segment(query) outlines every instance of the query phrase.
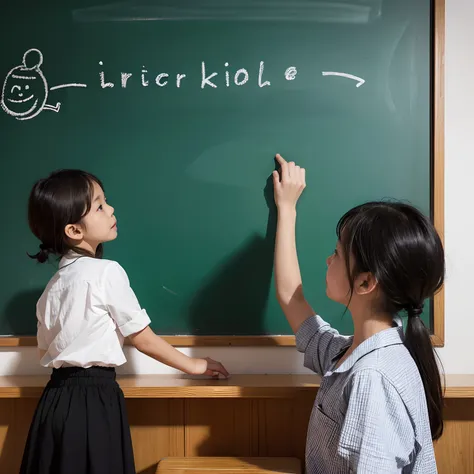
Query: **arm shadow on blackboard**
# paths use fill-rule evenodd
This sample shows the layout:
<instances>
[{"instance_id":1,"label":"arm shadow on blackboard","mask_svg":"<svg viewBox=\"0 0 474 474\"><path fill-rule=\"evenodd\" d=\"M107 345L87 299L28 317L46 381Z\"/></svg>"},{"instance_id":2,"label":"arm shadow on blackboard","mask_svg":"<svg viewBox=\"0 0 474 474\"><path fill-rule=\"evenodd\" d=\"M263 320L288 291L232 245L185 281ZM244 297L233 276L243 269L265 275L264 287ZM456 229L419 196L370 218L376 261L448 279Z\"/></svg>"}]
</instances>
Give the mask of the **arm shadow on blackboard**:
<instances>
[{"instance_id":1,"label":"arm shadow on blackboard","mask_svg":"<svg viewBox=\"0 0 474 474\"><path fill-rule=\"evenodd\" d=\"M265 236L257 233L248 237L242 246L238 248L221 263L210 277L203 281L203 285L190 303L190 320L195 335L217 336L242 335L265 335L265 329L263 320L269 296L273 270L274 249L276 226L276 210L273 198L273 185L270 176L263 191L269 211ZM199 328L207 328L206 332Z\"/></svg>"}]
</instances>

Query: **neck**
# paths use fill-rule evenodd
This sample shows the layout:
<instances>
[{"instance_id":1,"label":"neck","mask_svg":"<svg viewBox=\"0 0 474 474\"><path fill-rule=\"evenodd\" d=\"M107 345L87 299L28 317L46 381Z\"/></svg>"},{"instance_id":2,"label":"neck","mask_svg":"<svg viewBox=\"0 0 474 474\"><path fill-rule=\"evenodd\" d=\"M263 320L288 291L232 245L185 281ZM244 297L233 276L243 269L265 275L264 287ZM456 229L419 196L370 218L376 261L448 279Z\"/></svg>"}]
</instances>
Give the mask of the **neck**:
<instances>
[{"instance_id":1,"label":"neck","mask_svg":"<svg viewBox=\"0 0 474 474\"><path fill-rule=\"evenodd\" d=\"M393 318L391 314L381 313L375 314L371 312L368 318L366 310L365 314L356 312L352 313L353 323L354 321L354 337L352 346L356 347L364 341L374 335L393 326Z\"/></svg>"},{"instance_id":2,"label":"neck","mask_svg":"<svg viewBox=\"0 0 474 474\"><path fill-rule=\"evenodd\" d=\"M95 255L97 250L98 244L91 244L83 240L75 247L86 251L87 252L93 254L91 255Z\"/></svg>"}]
</instances>

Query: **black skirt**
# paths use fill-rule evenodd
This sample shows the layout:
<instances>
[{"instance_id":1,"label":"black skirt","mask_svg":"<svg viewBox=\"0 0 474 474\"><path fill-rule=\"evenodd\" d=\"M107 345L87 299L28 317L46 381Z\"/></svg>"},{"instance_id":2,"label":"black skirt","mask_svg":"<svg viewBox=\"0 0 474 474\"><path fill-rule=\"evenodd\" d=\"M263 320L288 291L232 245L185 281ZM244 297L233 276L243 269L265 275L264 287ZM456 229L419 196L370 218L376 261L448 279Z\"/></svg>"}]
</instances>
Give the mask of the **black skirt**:
<instances>
[{"instance_id":1,"label":"black skirt","mask_svg":"<svg viewBox=\"0 0 474 474\"><path fill-rule=\"evenodd\" d=\"M135 474L134 460L130 432L123 393L116 381L115 368L94 367L86 369L73 367L53 370L51 378L38 404L30 429L23 457L20 474Z\"/></svg>"}]
</instances>

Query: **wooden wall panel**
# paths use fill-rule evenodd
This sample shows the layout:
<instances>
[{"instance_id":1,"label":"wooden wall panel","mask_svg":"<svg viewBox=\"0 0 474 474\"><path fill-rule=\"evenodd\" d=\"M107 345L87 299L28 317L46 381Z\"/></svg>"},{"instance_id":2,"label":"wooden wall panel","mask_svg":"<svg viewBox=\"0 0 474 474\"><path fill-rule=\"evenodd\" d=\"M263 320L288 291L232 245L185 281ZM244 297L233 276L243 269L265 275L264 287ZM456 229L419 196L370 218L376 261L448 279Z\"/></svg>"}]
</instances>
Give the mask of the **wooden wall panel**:
<instances>
[{"instance_id":1,"label":"wooden wall panel","mask_svg":"<svg viewBox=\"0 0 474 474\"><path fill-rule=\"evenodd\" d=\"M467 399L451 400L447 400L445 411L445 426L444 433L440 440L436 443L435 448L439 474L470 474L474 473L474 399Z\"/></svg>"},{"instance_id":2,"label":"wooden wall panel","mask_svg":"<svg viewBox=\"0 0 474 474\"><path fill-rule=\"evenodd\" d=\"M184 401L179 399L127 399L126 401L135 458L136 469L138 474L155 474L157 464L161 458L168 456L184 456Z\"/></svg>"},{"instance_id":3,"label":"wooden wall panel","mask_svg":"<svg viewBox=\"0 0 474 474\"><path fill-rule=\"evenodd\" d=\"M138 474L154 474L159 460L167 456L277 456L294 456L304 459L304 449L307 425L315 394L305 393L291 399L126 399ZM474 399L466 399L450 399L446 401L445 422L445 433L439 442L435 445L439 474L474 474ZM0 399L0 474L14 474L18 472L25 441L32 416L37 403L37 398Z\"/></svg>"},{"instance_id":4,"label":"wooden wall panel","mask_svg":"<svg viewBox=\"0 0 474 474\"><path fill-rule=\"evenodd\" d=\"M25 443L32 418L38 402L38 399L0 399L0 473L5 474L15 474L19 471Z\"/></svg>"},{"instance_id":5,"label":"wooden wall panel","mask_svg":"<svg viewBox=\"0 0 474 474\"><path fill-rule=\"evenodd\" d=\"M185 404L185 456L253 456L258 454L258 443L256 430L254 400L250 399L186 399Z\"/></svg>"},{"instance_id":6,"label":"wooden wall panel","mask_svg":"<svg viewBox=\"0 0 474 474\"><path fill-rule=\"evenodd\" d=\"M293 444L295 412L295 405L294 400L288 400L269 399L265 400L258 400L258 435L259 445L258 456L276 456L291 457L295 455L295 449Z\"/></svg>"}]
</instances>

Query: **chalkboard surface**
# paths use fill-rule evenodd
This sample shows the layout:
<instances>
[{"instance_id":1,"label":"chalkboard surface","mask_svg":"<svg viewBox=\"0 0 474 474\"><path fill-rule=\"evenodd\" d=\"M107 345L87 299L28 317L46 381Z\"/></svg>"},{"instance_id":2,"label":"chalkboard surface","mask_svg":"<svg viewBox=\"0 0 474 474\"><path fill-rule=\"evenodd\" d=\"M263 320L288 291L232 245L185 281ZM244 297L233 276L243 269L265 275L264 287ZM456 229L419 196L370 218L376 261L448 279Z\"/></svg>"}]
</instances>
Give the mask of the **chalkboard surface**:
<instances>
[{"instance_id":1,"label":"chalkboard surface","mask_svg":"<svg viewBox=\"0 0 474 474\"><path fill-rule=\"evenodd\" d=\"M28 230L26 216L27 196L35 180L58 168L82 168L99 176L118 217L120 238L106 246L105 257L118 260L127 271L137 296L150 315L156 332L171 335L284 335L292 333L275 299L272 277L275 217L270 177L277 152L307 168L308 186L299 206L298 247L306 294L316 310L336 327L347 334L353 326L349 315L325 297L325 258L334 249L336 220L349 208L366 200L389 198L405 199L432 215L432 109L431 92L433 7L429 0L259 1L128 1L123 2L7 0L0 8L0 80L3 84L0 114L0 197L3 216L0 240L3 256L0 290L0 335L35 335L35 302L55 269L55 264L37 266L25 253L36 251L38 243ZM423 317L432 326L430 304Z\"/></svg>"}]
</instances>

